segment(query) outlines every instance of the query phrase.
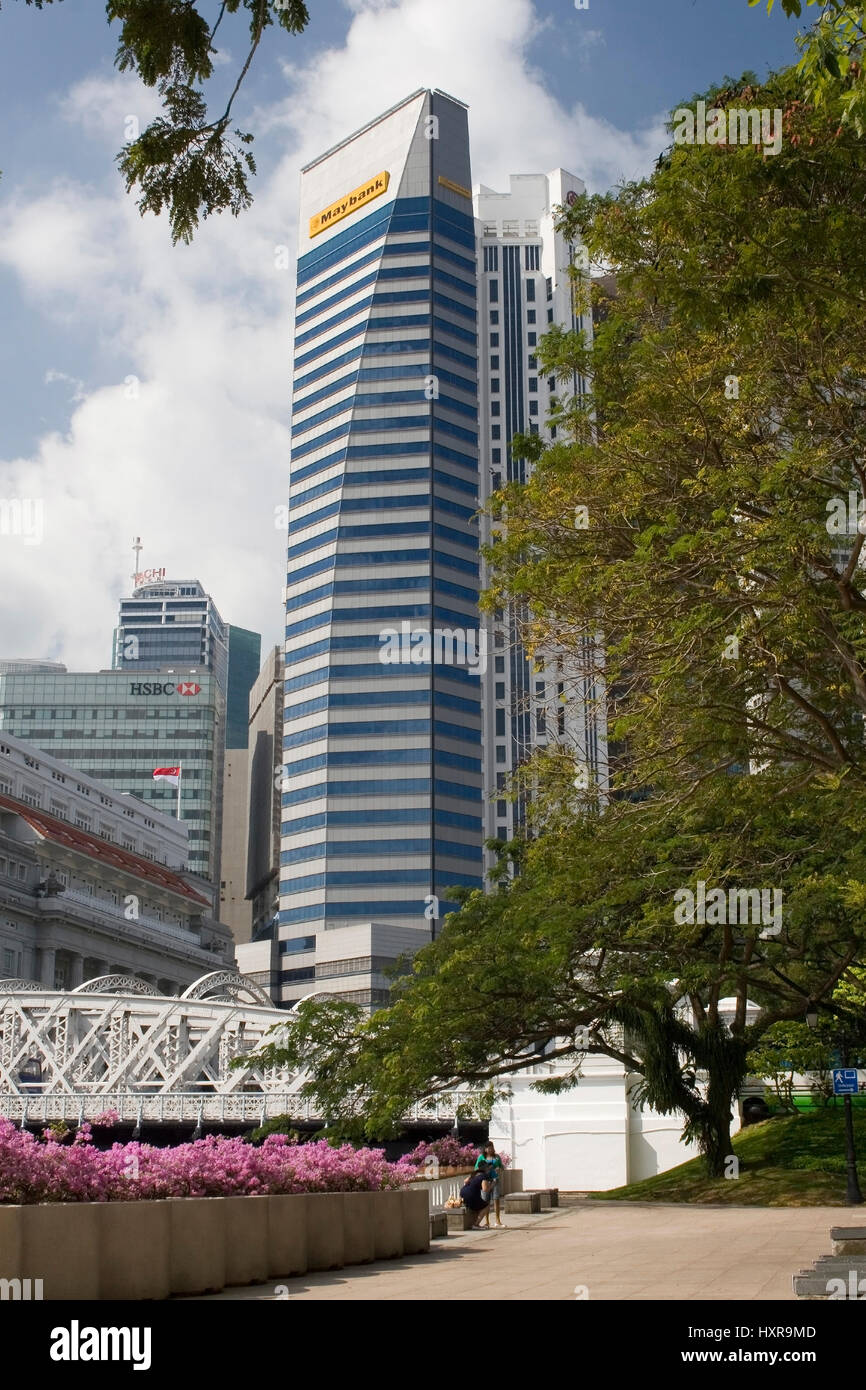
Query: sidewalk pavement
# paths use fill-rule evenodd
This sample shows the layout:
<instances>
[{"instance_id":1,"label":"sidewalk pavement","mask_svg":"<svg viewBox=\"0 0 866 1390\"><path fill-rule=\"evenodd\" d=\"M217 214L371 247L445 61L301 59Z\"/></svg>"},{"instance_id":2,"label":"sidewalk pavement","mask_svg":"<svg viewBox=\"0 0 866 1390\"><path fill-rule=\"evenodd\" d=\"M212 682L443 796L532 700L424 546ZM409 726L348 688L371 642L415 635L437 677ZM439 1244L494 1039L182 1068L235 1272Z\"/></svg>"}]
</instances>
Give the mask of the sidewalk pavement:
<instances>
[{"instance_id":1,"label":"sidewalk pavement","mask_svg":"<svg viewBox=\"0 0 866 1390\"><path fill-rule=\"evenodd\" d=\"M830 1229L841 1222L844 1209L675 1206L587 1201L535 1215L509 1215L505 1227L456 1235L433 1242L428 1254L294 1277L264 1285L228 1289L207 1299L319 1300L472 1301L488 1298L495 1301L634 1300L710 1301L794 1299L791 1276L831 1249Z\"/></svg>"}]
</instances>

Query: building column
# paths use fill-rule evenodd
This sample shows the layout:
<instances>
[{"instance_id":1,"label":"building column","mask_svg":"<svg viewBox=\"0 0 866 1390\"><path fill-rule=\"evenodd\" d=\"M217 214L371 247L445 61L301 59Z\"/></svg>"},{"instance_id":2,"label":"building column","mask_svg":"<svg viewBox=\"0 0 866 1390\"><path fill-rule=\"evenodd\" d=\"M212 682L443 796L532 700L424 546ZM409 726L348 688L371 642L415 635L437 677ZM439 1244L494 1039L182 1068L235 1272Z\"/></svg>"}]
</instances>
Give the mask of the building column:
<instances>
[{"instance_id":1,"label":"building column","mask_svg":"<svg viewBox=\"0 0 866 1390\"><path fill-rule=\"evenodd\" d=\"M70 961L70 973L69 988L74 989L82 984L84 979L84 957L80 954L71 954Z\"/></svg>"},{"instance_id":2,"label":"building column","mask_svg":"<svg viewBox=\"0 0 866 1390\"><path fill-rule=\"evenodd\" d=\"M55 948L40 947L40 973L42 986L49 990L53 990L55 986L55 970L56 952Z\"/></svg>"}]
</instances>

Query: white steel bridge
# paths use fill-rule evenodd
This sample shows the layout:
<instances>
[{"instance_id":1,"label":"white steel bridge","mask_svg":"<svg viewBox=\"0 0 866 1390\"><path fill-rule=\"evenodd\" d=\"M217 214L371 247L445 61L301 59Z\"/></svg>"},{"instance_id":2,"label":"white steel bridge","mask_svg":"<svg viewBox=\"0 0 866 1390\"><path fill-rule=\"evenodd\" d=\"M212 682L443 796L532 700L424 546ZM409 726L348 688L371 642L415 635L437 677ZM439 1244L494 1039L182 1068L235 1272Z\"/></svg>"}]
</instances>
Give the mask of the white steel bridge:
<instances>
[{"instance_id":1,"label":"white steel bridge","mask_svg":"<svg viewBox=\"0 0 866 1390\"><path fill-rule=\"evenodd\" d=\"M146 981L114 975L91 980L70 991L47 990L36 981L0 979L0 1115L34 1127L62 1120L74 1124L114 1111L120 1122L153 1125L179 1124L249 1126L286 1113L301 1121L321 1120L298 1093L305 1074L230 1065L233 1059L257 1051L269 1029L286 1022L286 1017L255 982L230 970L218 970L203 976L178 997L160 996ZM463 1089L414 1106L406 1120L436 1122L453 1121L459 1104L461 1119L477 1116L480 1097Z\"/></svg>"}]
</instances>

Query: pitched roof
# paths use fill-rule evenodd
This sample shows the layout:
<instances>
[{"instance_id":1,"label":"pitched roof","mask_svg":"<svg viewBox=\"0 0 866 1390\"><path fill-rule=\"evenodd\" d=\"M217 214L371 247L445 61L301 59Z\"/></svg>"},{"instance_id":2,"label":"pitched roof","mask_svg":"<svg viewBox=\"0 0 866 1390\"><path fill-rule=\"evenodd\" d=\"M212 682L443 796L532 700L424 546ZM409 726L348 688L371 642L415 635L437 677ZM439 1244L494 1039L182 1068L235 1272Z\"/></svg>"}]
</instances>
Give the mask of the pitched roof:
<instances>
[{"instance_id":1,"label":"pitched roof","mask_svg":"<svg viewBox=\"0 0 866 1390\"><path fill-rule=\"evenodd\" d=\"M16 813L43 839L70 849L100 863L119 869L151 884L159 886L198 906L211 907L210 901L194 890L179 873L98 837L28 804L17 801L5 795L0 795L0 808Z\"/></svg>"}]
</instances>

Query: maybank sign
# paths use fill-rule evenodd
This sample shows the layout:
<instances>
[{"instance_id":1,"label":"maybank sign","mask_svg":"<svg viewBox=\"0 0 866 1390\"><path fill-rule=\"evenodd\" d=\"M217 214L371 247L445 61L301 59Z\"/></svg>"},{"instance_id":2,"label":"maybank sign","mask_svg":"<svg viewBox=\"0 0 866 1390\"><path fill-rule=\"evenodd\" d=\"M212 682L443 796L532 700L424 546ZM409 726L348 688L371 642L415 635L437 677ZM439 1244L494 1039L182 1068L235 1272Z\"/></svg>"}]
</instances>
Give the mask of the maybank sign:
<instances>
[{"instance_id":1,"label":"maybank sign","mask_svg":"<svg viewBox=\"0 0 866 1390\"><path fill-rule=\"evenodd\" d=\"M310 219L309 234L311 238L353 213L359 208L385 193L389 184L389 172L381 172Z\"/></svg>"}]
</instances>

